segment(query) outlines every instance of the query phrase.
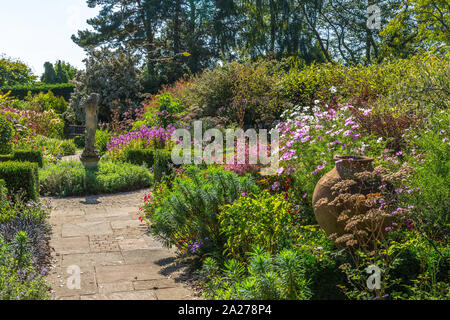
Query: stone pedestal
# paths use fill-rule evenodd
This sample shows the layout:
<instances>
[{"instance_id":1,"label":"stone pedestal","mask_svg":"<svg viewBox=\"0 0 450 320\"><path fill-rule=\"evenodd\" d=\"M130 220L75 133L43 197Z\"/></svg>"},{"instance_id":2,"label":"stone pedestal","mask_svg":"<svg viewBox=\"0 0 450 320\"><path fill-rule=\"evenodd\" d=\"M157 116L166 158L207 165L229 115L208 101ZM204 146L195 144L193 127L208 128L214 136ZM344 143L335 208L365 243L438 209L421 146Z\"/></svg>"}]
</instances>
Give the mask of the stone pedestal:
<instances>
[{"instance_id":1,"label":"stone pedestal","mask_svg":"<svg viewBox=\"0 0 450 320\"><path fill-rule=\"evenodd\" d=\"M98 94L94 93L89 96L85 102L81 107L85 109L86 119L86 129L85 148L82 154L80 159L84 166L89 169L97 168L100 158L99 154L95 149L95 136L97 128L97 121L98 123L97 115L98 105L100 97Z\"/></svg>"}]
</instances>

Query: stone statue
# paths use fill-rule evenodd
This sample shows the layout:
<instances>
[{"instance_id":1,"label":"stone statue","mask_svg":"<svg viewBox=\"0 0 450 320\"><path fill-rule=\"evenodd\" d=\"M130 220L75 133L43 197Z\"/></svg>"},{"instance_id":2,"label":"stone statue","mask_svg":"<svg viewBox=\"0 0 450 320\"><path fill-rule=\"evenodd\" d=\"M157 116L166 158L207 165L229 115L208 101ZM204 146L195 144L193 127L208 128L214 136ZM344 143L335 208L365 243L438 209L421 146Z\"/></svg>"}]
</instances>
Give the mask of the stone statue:
<instances>
[{"instance_id":1,"label":"stone statue","mask_svg":"<svg viewBox=\"0 0 450 320\"><path fill-rule=\"evenodd\" d=\"M80 159L83 164L86 168L96 168L99 161L100 157L98 153L95 149L95 138L97 127L98 118L97 115L98 105L100 98L100 94L94 93L87 98L81 107L85 109L86 136L85 141L85 147Z\"/></svg>"}]
</instances>

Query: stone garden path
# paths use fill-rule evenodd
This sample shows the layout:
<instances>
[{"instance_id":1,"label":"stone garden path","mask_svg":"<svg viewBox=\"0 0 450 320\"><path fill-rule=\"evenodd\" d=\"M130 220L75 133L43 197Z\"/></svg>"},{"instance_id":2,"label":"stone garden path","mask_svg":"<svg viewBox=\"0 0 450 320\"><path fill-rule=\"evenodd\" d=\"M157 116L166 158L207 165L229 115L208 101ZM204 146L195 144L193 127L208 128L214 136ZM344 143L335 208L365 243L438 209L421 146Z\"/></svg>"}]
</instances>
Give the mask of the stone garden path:
<instances>
[{"instance_id":1,"label":"stone garden path","mask_svg":"<svg viewBox=\"0 0 450 320\"><path fill-rule=\"evenodd\" d=\"M139 206L148 190L115 195L93 196L78 198L48 198L53 208L50 219L53 229L51 241L54 268L49 271L48 279L51 284L55 299L94 300L116 299L121 300L179 300L198 299L193 292L183 282L186 277L184 269L181 265L174 263L175 253L165 248L147 232L147 227L139 221ZM71 274L66 272L69 266L75 271L79 266L80 274L80 289L69 289L68 282L74 284L70 280Z\"/></svg>"}]
</instances>

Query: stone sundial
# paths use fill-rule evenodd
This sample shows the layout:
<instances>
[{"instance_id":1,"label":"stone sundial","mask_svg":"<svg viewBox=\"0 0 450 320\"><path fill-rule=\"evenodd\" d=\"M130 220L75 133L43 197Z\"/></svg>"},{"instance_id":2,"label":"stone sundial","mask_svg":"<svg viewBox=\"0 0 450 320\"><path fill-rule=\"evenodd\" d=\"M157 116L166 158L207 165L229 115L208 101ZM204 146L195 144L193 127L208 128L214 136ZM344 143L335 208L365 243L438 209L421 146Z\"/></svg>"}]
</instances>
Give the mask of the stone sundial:
<instances>
[{"instance_id":1,"label":"stone sundial","mask_svg":"<svg viewBox=\"0 0 450 320\"><path fill-rule=\"evenodd\" d=\"M83 164L86 168L97 168L100 158L99 154L95 149L95 138L97 127L98 120L97 113L98 109L98 105L100 98L100 94L94 93L87 98L81 107L85 109L86 136L85 141L85 147L80 159Z\"/></svg>"}]
</instances>

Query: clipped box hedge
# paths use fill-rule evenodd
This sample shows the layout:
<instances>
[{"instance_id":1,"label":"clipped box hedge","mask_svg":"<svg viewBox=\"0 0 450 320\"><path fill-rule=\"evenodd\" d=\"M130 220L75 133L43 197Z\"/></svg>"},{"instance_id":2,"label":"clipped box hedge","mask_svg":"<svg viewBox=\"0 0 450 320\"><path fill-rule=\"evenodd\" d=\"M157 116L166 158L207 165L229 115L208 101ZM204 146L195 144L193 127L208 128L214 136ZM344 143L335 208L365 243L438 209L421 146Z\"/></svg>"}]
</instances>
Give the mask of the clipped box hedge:
<instances>
[{"instance_id":1,"label":"clipped box hedge","mask_svg":"<svg viewBox=\"0 0 450 320\"><path fill-rule=\"evenodd\" d=\"M172 164L171 151L163 149L128 149L126 152L125 161L137 165L145 165L149 168L153 168L154 178L155 182L161 182L163 177L172 173Z\"/></svg>"},{"instance_id":2,"label":"clipped box hedge","mask_svg":"<svg viewBox=\"0 0 450 320\"><path fill-rule=\"evenodd\" d=\"M5 155L0 155L0 162L14 161L13 155L12 154L9 154Z\"/></svg>"},{"instance_id":3,"label":"clipped box hedge","mask_svg":"<svg viewBox=\"0 0 450 320\"><path fill-rule=\"evenodd\" d=\"M170 175L172 172L172 164L173 166L171 155L171 151L165 150L155 150L154 155L154 163L153 168L154 178L155 182L161 182L162 178L167 175Z\"/></svg>"},{"instance_id":4,"label":"clipped box hedge","mask_svg":"<svg viewBox=\"0 0 450 320\"><path fill-rule=\"evenodd\" d=\"M15 161L19 161L37 163L39 167L43 167L43 153L39 150L15 150L13 153L13 160Z\"/></svg>"},{"instance_id":5,"label":"clipped box hedge","mask_svg":"<svg viewBox=\"0 0 450 320\"><path fill-rule=\"evenodd\" d=\"M25 201L30 200L38 201L39 195L39 185L38 166L36 163L26 162L9 161L0 163L0 179L4 180L7 189L10 195L15 195L19 194L22 195Z\"/></svg>"},{"instance_id":6,"label":"clipped box hedge","mask_svg":"<svg viewBox=\"0 0 450 320\"><path fill-rule=\"evenodd\" d=\"M155 150L147 149L127 149L126 152L126 162L128 162L137 165L147 165L148 168L152 168L154 164L154 156Z\"/></svg>"},{"instance_id":7,"label":"clipped box hedge","mask_svg":"<svg viewBox=\"0 0 450 320\"><path fill-rule=\"evenodd\" d=\"M62 97L67 101L69 101L72 94L74 90L74 85L65 83L66 84L46 84L41 83L41 84L22 85L8 86L0 87L0 91L5 93L11 91L11 96L23 100L27 95L29 91L33 94L37 94L41 92L46 93L51 90L55 96Z\"/></svg>"},{"instance_id":8,"label":"clipped box hedge","mask_svg":"<svg viewBox=\"0 0 450 320\"><path fill-rule=\"evenodd\" d=\"M0 162L16 161L23 162L28 162L37 163L39 167L43 167L43 155L41 151L39 150L15 150L12 154L6 155L0 155Z\"/></svg>"}]
</instances>

